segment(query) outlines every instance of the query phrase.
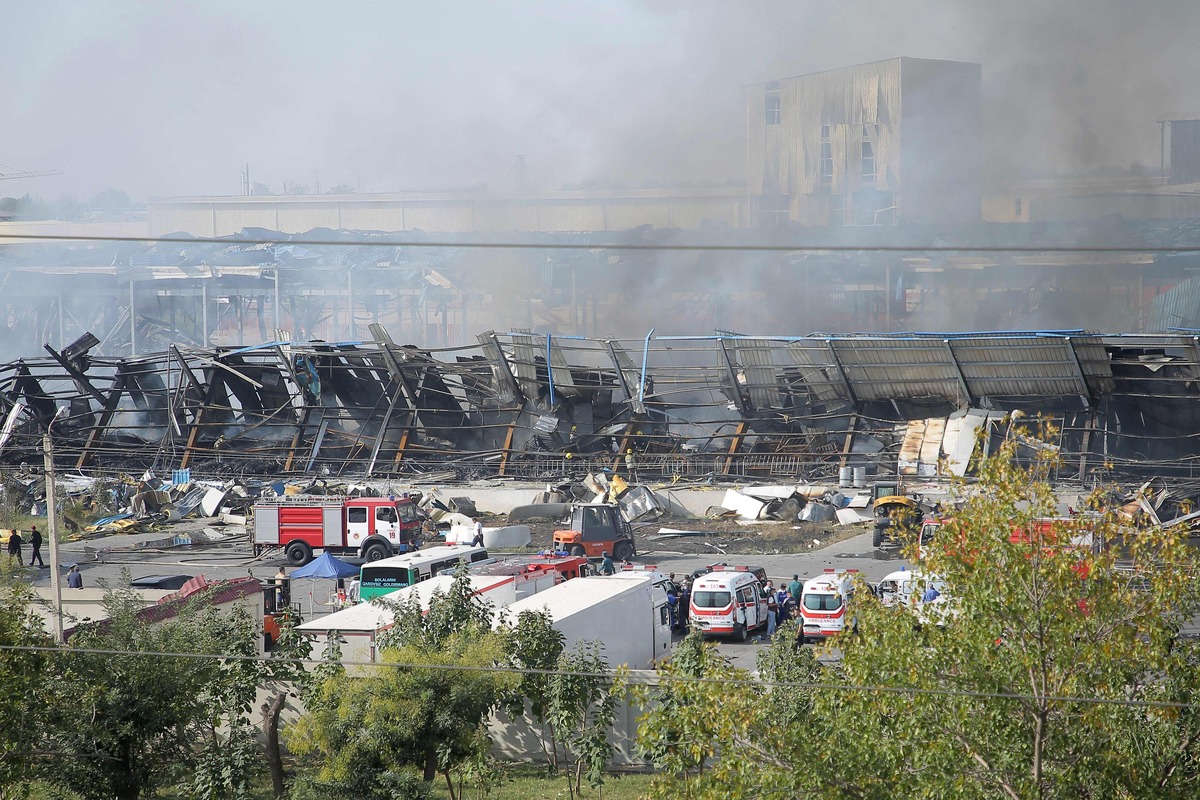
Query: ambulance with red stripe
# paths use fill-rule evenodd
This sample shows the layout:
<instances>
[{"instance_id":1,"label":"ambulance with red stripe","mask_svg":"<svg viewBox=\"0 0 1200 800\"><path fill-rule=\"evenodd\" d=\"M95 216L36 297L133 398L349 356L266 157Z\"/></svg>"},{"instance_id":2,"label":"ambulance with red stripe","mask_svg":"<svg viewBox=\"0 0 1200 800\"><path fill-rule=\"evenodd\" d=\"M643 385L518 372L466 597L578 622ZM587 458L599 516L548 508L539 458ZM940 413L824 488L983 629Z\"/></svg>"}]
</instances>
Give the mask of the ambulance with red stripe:
<instances>
[{"instance_id":1,"label":"ambulance with red stripe","mask_svg":"<svg viewBox=\"0 0 1200 800\"><path fill-rule=\"evenodd\" d=\"M846 626L848 608L852 602L854 590L854 579L859 571L855 569L840 571L828 567L823 573L804 582L799 605L800 623L799 637L801 642L818 641L841 633Z\"/></svg>"},{"instance_id":2,"label":"ambulance with red stripe","mask_svg":"<svg viewBox=\"0 0 1200 800\"><path fill-rule=\"evenodd\" d=\"M695 579L692 584L689 605L690 626L705 635L726 635L744 642L749 631L767 626L767 602L763 595L762 586L754 572L746 566L713 565L712 571Z\"/></svg>"}]
</instances>

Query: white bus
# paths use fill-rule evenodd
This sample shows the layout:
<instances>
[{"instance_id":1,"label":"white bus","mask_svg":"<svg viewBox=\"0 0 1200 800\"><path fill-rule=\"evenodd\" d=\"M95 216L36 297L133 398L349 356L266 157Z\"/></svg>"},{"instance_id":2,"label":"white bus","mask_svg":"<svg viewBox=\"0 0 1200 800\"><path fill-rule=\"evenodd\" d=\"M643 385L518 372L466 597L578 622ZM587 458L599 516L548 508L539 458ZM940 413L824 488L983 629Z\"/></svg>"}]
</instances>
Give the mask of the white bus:
<instances>
[{"instance_id":1,"label":"white bus","mask_svg":"<svg viewBox=\"0 0 1200 800\"><path fill-rule=\"evenodd\" d=\"M358 601L365 602L428 579L464 561L469 564L487 560L489 556L485 548L477 546L458 545L431 547L398 556L367 563L361 567L358 589Z\"/></svg>"}]
</instances>

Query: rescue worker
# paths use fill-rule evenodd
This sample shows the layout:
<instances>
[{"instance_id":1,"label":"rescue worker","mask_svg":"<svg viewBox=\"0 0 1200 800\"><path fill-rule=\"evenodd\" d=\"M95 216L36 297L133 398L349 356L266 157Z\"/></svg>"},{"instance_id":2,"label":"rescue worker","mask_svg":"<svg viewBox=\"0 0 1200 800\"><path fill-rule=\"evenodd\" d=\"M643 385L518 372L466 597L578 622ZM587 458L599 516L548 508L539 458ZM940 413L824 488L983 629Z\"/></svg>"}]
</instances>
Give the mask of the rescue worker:
<instances>
[{"instance_id":1,"label":"rescue worker","mask_svg":"<svg viewBox=\"0 0 1200 800\"><path fill-rule=\"evenodd\" d=\"M615 574L616 569L611 557L607 551L602 552L602 560L600 568L600 575L609 576Z\"/></svg>"},{"instance_id":2,"label":"rescue worker","mask_svg":"<svg viewBox=\"0 0 1200 800\"><path fill-rule=\"evenodd\" d=\"M633 483L637 483L636 466L634 452L632 448L628 448L624 457L627 479Z\"/></svg>"},{"instance_id":3,"label":"rescue worker","mask_svg":"<svg viewBox=\"0 0 1200 800\"><path fill-rule=\"evenodd\" d=\"M17 563L23 565L22 545L23 541L18 531L13 530L10 535L7 548L10 559L15 559Z\"/></svg>"},{"instance_id":4,"label":"rescue worker","mask_svg":"<svg viewBox=\"0 0 1200 800\"><path fill-rule=\"evenodd\" d=\"M39 567L45 567L40 551L43 540L42 535L36 525L32 525L30 538L31 550L30 566L34 565L35 559Z\"/></svg>"},{"instance_id":5,"label":"rescue worker","mask_svg":"<svg viewBox=\"0 0 1200 800\"><path fill-rule=\"evenodd\" d=\"M778 606L775 592L771 581L769 579L763 588L763 593L764 597L767 602L767 636L772 637L777 627L778 621Z\"/></svg>"},{"instance_id":6,"label":"rescue worker","mask_svg":"<svg viewBox=\"0 0 1200 800\"><path fill-rule=\"evenodd\" d=\"M793 600L798 604L801 598L803 586L799 579L798 574L794 574L792 580L788 585L787 589Z\"/></svg>"}]
</instances>

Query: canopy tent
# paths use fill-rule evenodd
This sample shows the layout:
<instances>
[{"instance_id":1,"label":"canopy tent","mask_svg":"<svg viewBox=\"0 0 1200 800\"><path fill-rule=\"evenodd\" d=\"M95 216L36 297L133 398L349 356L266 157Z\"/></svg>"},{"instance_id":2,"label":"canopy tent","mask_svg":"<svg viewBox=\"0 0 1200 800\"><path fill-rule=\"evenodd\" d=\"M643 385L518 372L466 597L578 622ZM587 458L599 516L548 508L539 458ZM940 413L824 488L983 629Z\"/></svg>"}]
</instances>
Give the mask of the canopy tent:
<instances>
[{"instance_id":1,"label":"canopy tent","mask_svg":"<svg viewBox=\"0 0 1200 800\"><path fill-rule=\"evenodd\" d=\"M326 552L304 566L297 569L291 574L291 578L300 578L304 577L334 579L356 576L360 573L360 567L338 559Z\"/></svg>"},{"instance_id":2,"label":"canopy tent","mask_svg":"<svg viewBox=\"0 0 1200 800\"><path fill-rule=\"evenodd\" d=\"M326 552L317 558L292 572L290 579L307 578L312 579L309 593L309 613L312 614L317 603L314 598L315 583L317 579L328 579L339 580L345 578L358 576L360 572L360 567L338 559ZM332 603L321 602L324 608ZM339 601L341 596L339 592Z\"/></svg>"}]
</instances>

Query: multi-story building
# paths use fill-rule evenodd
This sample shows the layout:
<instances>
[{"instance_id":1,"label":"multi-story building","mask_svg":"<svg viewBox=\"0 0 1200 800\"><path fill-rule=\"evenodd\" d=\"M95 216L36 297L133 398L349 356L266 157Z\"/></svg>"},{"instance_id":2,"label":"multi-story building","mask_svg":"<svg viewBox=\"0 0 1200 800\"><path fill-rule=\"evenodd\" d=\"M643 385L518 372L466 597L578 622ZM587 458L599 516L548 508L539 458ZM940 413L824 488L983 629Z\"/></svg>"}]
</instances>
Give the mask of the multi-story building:
<instances>
[{"instance_id":1,"label":"multi-story building","mask_svg":"<svg viewBox=\"0 0 1200 800\"><path fill-rule=\"evenodd\" d=\"M982 70L979 64L902 57L747 86L748 191L758 224L768 227L794 222L809 226L976 222L980 219L981 103Z\"/></svg>"}]
</instances>

